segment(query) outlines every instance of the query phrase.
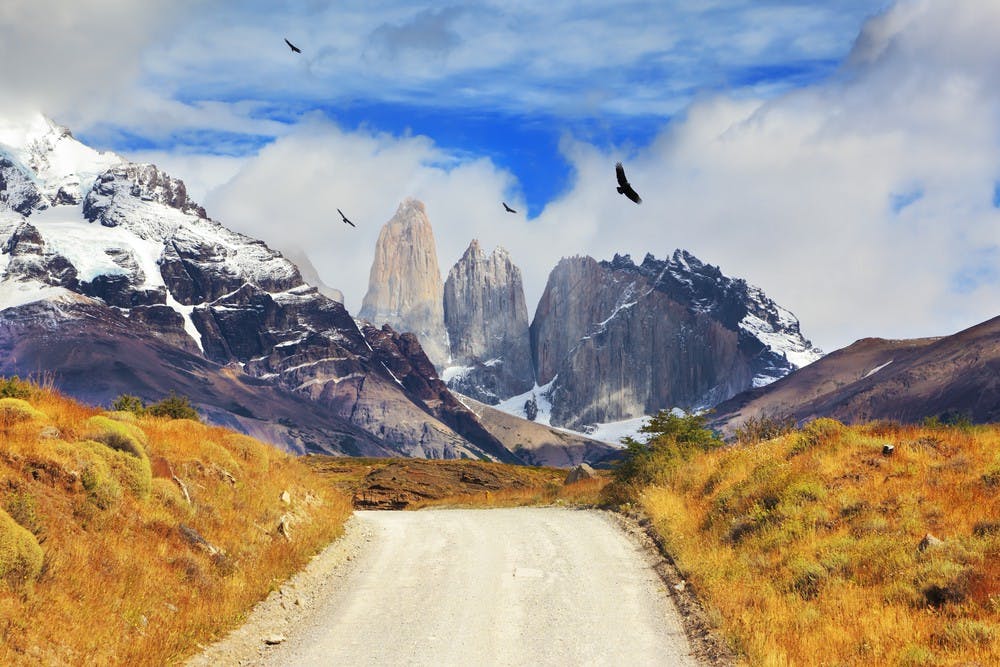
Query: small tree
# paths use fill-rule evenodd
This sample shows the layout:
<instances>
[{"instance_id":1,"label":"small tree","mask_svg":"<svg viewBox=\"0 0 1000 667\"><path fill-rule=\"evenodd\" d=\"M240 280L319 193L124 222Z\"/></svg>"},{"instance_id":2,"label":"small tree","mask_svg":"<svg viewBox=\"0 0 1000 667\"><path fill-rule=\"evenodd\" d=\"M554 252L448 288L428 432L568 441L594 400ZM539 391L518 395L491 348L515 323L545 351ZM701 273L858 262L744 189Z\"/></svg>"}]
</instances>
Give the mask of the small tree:
<instances>
[{"instance_id":1,"label":"small tree","mask_svg":"<svg viewBox=\"0 0 1000 667\"><path fill-rule=\"evenodd\" d=\"M0 377L0 398L11 398L26 399L30 398L33 392L31 384L21 380L17 375L9 377Z\"/></svg>"},{"instance_id":2,"label":"small tree","mask_svg":"<svg viewBox=\"0 0 1000 667\"><path fill-rule=\"evenodd\" d=\"M661 410L641 428L639 432L649 436L645 443L627 436L621 441L625 446L624 456L612 471L612 481L604 490L605 501L611 504L620 504L634 502L644 487L666 481L679 462L690 459L695 453L720 446L723 442L706 424L705 414L676 414L668 410Z\"/></svg>"},{"instance_id":3,"label":"small tree","mask_svg":"<svg viewBox=\"0 0 1000 667\"><path fill-rule=\"evenodd\" d=\"M128 394L122 394L116 398L111 407L115 411L120 411L131 412L138 415L143 415L146 409L141 398Z\"/></svg>"},{"instance_id":4,"label":"small tree","mask_svg":"<svg viewBox=\"0 0 1000 667\"><path fill-rule=\"evenodd\" d=\"M168 397L148 407L147 412L151 415L161 417L168 417L172 419L188 419L200 421L200 418L197 412L190 403L189 399L184 396L178 395L172 391Z\"/></svg>"}]
</instances>

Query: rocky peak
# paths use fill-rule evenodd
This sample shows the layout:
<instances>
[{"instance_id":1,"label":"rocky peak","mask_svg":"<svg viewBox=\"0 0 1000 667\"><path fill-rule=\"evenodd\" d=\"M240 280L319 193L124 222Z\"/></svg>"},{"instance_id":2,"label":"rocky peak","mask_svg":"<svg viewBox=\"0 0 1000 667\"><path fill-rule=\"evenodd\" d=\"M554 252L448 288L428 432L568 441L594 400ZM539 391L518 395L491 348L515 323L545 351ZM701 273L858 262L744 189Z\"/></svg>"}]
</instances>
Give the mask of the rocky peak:
<instances>
[{"instance_id":1,"label":"rocky peak","mask_svg":"<svg viewBox=\"0 0 1000 667\"><path fill-rule=\"evenodd\" d=\"M4 206L22 215L29 215L32 211L47 208L48 204L47 198L41 193L31 177L25 170L9 158L3 157L0 152L0 206Z\"/></svg>"},{"instance_id":2,"label":"rocky peak","mask_svg":"<svg viewBox=\"0 0 1000 667\"><path fill-rule=\"evenodd\" d=\"M98 177L84 200L83 209L84 216L91 222L98 221L104 226L115 227L121 224L134 222L141 203L148 202L161 205L200 218L207 218L205 209L189 198L183 181L171 177L151 164L126 163L109 168ZM161 236L165 230L159 230Z\"/></svg>"},{"instance_id":3,"label":"rocky peak","mask_svg":"<svg viewBox=\"0 0 1000 667\"><path fill-rule=\"evenodd\" d=\"M122 157L110 152L99 152L79 142L69 130L41 114L36 114L28 118L18 120L0 119L0 148L8 155L10 160L32 176L36 187L48 205L69 204L78 204L97 176L112 166L123 162ZM40 209L46 206L35 206Z\"/></svg>"},{"instance_id":4,"label":"rocky peak","mask_svg":"<svg viewBox=\"0 0 1000 667\"><path fill-rule=\"evenodd\" d=\"M498 247L488 256L482 250L477 240L473 240L461 258L450 270L444 288L444 316L449 338L452 362L457 368L449 373L449 386L478 400L493 404L505 398L525 392L533 387L534 375L531 361L529 329L521 273L505 249Z\"/></svg>"},{"instance_id":5,"label":"rocky peak","mask_svg":"<svg viewBox=\"0 0 1000 667\"><path fill-rule=\"evenodd\" d=\"M445 366L449 357L442 302L443 288L432 228L423 203L408 197L399 206L393 217L382 227L376 245L375 256L370 275L369 286L359 313L360 318L380 325L388 323L397 331L411 332L417 335L426 354L439 369Z\"/></svg>"},{"instance_id":6,"label":"rocky peak","mask_svg":"<svg viewBox=\"0 0 1000 667\"><path fill-rule=\"evenodd\" d=\"M744 280L731 278L687 252L679 249L663 261L648 254L638 267L628 255L615 255L611 261L598 262L586 256L563 259L551 273L530 329L538 384L552 383L552 423L574 427L650 414L664 408L707 408L750 387L766 384L817 358L820 353L801 335L796 317Z\"/></svg>"}]
</instances>

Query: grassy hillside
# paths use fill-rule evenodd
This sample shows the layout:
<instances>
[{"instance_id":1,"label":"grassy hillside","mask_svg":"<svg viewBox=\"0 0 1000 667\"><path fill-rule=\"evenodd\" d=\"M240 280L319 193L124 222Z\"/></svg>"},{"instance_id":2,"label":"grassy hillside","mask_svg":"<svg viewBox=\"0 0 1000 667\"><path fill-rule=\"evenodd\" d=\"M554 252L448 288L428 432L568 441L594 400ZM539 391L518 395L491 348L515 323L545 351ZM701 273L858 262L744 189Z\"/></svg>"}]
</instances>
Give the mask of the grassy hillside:
<instances>
[{"instance_id":1,"label":"grassy hillside","mask_svg":"<svg viewBox=\"0 0 1000 667\"><path fill-rule=\"evenodd\" d=\"M635 497L650 516L688 582L694 586L724 635L751 665L914 665L995 664L1000 652L1000 427L905 427L880 423L850 428L824 418L768 441L733 447L675 445L676 435L663 436L651 448L634 447L632 478L645 480ZM628 496L628 480L619 479L611 489ZM884 444L894 445L892 454L883 455Z\"/></svg>"},{"instance_id":2,"label":"grassy hillside","mask_svg":"<svg viewBox=\"0 0 1000 667\"><path fill-rule=\"evenodd\" d=\"M191 420L103 412L71 401L54 392L16 381L0 379L0 664L103 664L158 665L178 661L201 643L236 625L251 606L339 534L351 510L349 498L332 489L297 459L247 437Z\"/></svg>"}]
</instances>

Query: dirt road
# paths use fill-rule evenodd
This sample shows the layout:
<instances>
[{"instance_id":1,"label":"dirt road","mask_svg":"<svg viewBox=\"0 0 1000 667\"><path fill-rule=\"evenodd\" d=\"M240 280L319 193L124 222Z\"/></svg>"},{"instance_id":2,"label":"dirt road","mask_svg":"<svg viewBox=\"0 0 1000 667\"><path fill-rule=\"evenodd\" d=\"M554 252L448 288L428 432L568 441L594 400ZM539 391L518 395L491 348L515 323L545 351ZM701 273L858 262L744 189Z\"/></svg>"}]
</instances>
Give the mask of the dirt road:
<instances>
[{"instance_id":1,"label":"dirt road","mask_svg":"<svg viewBox=\"0 0 1000 667\"><path fill-rule=\"evenodd\" d=\"M298 665L696 665L677 614L661 580L648 566L643 552L603 513L551 508L520 508L489 510L442 510L411 512L358 512L352 530L364 533L362 545L330 591L299 622L291 621L282 644L260 651L244 664Z\"/></svg>"}]
</instances>

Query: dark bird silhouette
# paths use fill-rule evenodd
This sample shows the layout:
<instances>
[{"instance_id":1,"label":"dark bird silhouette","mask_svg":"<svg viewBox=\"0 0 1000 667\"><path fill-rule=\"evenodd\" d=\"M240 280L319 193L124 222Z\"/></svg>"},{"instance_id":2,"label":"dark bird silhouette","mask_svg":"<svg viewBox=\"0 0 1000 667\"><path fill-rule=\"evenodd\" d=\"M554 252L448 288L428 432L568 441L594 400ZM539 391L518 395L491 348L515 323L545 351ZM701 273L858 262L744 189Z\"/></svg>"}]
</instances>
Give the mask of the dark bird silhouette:
<instances>
[{"instance_id":1,"label":"dark bird silhouette","mask_svg":"<svg viewBox=\"0 0 1000 667\"><path fill-rule=\"evenodd\" d=\"M623 166L621 162L616 163L616 172L618 184L617 191L618 193L622 194L637 204L642 202L641 198L637 192L632 187L626 178Z\"/></svg>"},{"instance_id":2,"label":"dark bird silhouette","mask_svg":"<svg viewBox=\"0 0 1000 667\"><path fill-rule=\"evenodd\" d=\"M506 202L502 202L504 209L509 213L517 213L517 211L513 209L506 204Z\"/></svg>"},{"instance_id":3,"label":"dark bird silhouette","mask_svg":"<svg viewBox=\"0 0 1000 667\"><path fill-rule=\"evenodd\" d=\"M357 226L347 218L339 208L336 209L341 216L344 223L348 224L353 227Z\"/></svg>"},{"instance_id":4,"label":"dark bird silhouette","mask_svg":"<svg viewBox=\"0 0 1000 667\"><path fill-rule=\"evenodd\" d=\"M300 49L293 44L286 38L285 37L285 42L293 52L297 53L301 53L301 49Z\"/></svg>"}]
</instances>

